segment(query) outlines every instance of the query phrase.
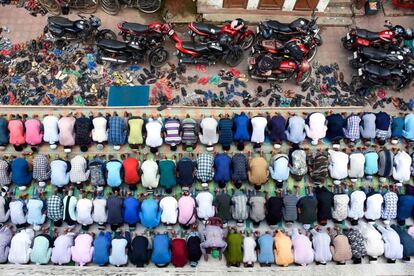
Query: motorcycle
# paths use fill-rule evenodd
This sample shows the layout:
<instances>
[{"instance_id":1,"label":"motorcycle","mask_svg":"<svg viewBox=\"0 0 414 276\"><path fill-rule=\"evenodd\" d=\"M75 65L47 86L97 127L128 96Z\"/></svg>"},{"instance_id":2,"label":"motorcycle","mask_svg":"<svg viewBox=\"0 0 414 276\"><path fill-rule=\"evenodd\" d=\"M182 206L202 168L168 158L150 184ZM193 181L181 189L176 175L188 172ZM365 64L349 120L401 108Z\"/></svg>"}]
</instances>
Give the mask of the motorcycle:
<instances>
[{"instance_id":1,"label":"motorcycle","mask_svg":"<svg viewBox=\"0 0 414 276\"><path fill-rule=\"evenodd\" d=\"M380 65L373 63L367 63L358 69L358 75L353 77L353 83L359 84L363 87L371 87L372 85L385 86L391 87L394 90L398 91L408 86L412 80L414 75L413 68L413 64L403 65L398 68L390 69L382 67Z\"/></svg>"},{"instance_id":2,"label":"motorcycle","mask_svg":"<svg viewBox=\"0 0 414 276\"><path fill-rule=\"evenodd\" d=\"M154 41L154 43L162 43L165 39L165 33L162 32L162 24L157 22L146 25L141 24L137 23L128 22L124 22L118 23L117 27L120 31L119 33L122 37L125 42L137 41L143 38L150 39Z\"/></svg>"},{"instance_id":3,"label":"motorcycle","mask_svg":"<svg viewBox=\"0 0 414 276\"><path fill-rule=\"evenodd\" d=\"M288 56L279 57L266 53L252 56L248 60L248 72L251 78L258 80L259 82L270 81L275 81L282 82L287 80L291 78L294 78L297 84L301 84L305 82L311 75L312 68L306 58L299 62L295 60Z\"/></svg>"},{"instance_id":4,"label":"motorcycle","mask_svg":"<svg viewBox=\"0 0 414 276\"><path fill-rule=\"evenodd\" d=\"M243 51L239 45L234 45L232 42L232 38L227 34L221 34L217 41L218 42L200 43L189 41L183 41L176 33L171 24L163 24L163 32L168 33L168 36L176 43L175 46L177 50L177 55L179 64L206 64L210 65L215 63L220 60L227 64L228 66L235 67L242 61L243 55Z\"/></svg>"},{"instance_id":5,"label":"motorcycle","mask_svg":"<svg viewBox=\"0 0 414 276\"><path fill-rule=\"evenodd\" d=\"M392 69L397 67L402 64L406 64L413 55L408 47L403 47L396 50L386 50L369 47L363 47L357 49L353 54L350 60L350 64L353 68L357 69L367 63L375 63L385 68Z\"/></svg>"},{"instance_id":6,"label":"motorcycle","mask_svg":"<svg viewBox=\"0 0 414 276\"><path fill-rule=\"evenodd\" d=\"M99 50L97 57L97 62L102 64L102 61L106 61L115 63L119 64L123 64L132 62L137 63L143 63L147 56L149 63L152 67L161 67L167 62L168 58L168 53L162 46L156 45L152 45L143 40L139 43L133 42L124 42L116 40L108 39L103 39L96 42Z\"/></svg>"},{"instance_id":7,"label":"motorcycle","mask_svg":"<svg viewBox=\"0 0 414 276\"><path fill-rule=\"evenodd\" d=\"M388 29L378 32L374 32L364 29L355 28L346 34L346 36L341 39L343 45L345 49L350 50L354 50L360 47L369 47L382 48L387 49L391 47L399 46L404 39L413 39L413 32L411 28L404 29L404 27L397 25L393 26L390 21L386 20L384 26Z\"/></svg>"},{"instance_id":8,"label":"motorcycle","mask_svg":"<svg viewBox=\"0 0 414 276\"><path fill-rule=\"evenodd\" d=\"M258 24L257 31L258 39L276 39L285 42L293 38L300 38L306 36L311 37L315 42L317 46L322 45L322 39L319 33L319 28L317 24L317 17L315 17L315 13L312 13L312 16L310 20L303 18L299 18L289 23L283 23L275 20L271 20L262 22Z\"/></svg>"},{"instance_id":9,"label":"motorcycle","mask_svg":"<svg viewBox=\"0 0 414 276\"><path fill-rule=\"evenodd\" d=\"M116 35L112 30L106 29L98 30L101 25L101 21L99 18L92 15L88 19L81 15L79 15L80 19L73 21L67 18L59 16L50 16L47 21L47 25L44 29L44 33L52 39L57 42L61 42L65 44L70 41L79 41L92 44L95 41L103 39L115 39Z\"/></svg>"},{"instance_id":10,"label":"motorcycle","mask_svg":"<svg viewBox=\"0 0 414 276\"><path fill-rule=\"evenodd\" d=\"M189 30L188 33L194 43L198 38L198 41L203 43L216 42L219 37L223 34L227 34L233 38L233 42L238 45L244 50L249 50L255 41L256 37L253 31L249 30L243 19L238 18L232 21L227 21L227 24L221 27L211 24L199 22L190 22L188 25Z\"/></svg>"}]
</instances>

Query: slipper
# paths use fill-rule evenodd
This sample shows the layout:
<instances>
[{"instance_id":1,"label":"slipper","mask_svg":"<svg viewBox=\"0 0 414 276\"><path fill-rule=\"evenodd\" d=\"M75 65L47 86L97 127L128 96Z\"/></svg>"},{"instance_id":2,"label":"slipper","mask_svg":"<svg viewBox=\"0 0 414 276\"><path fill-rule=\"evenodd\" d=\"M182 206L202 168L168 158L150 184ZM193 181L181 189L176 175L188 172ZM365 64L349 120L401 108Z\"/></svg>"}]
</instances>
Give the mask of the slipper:
<instances>
[{"instance_id":1,"label":"slipper","mask_svg":"<svg viewBox=\"0 0 414 276\"><path fill-rule=\"evenodd\" d=\"M199 71L201 66L202 65L198 63L197 65L196 63L196 71Z\"/></svg>"},{"instance_id":2,"label":"slipper","mask_svg":"<svg viewBox=\"0 0 414 276\"><path fill-rule=\"evenodd\" d=\"M205 73L207 72L206 65L202 64L200 67L202 72Z\"/></svg>"}]
</instances>

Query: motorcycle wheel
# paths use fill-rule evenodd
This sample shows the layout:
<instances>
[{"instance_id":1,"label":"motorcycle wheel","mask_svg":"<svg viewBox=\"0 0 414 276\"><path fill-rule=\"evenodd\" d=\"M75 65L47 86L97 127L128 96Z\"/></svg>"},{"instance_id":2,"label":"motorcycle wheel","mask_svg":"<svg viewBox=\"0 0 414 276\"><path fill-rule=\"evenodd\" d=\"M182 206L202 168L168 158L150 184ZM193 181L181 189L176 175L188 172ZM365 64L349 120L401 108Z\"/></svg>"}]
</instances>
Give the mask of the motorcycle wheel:
<instances>
[{"instance_id":1,"label":"motorcycle wheel","mask_svg":"<svg viewBox=\"0 0 414 276\"><path fill-rule=\"evenodd\" d=\"M353 67L355 69L356 69L360 68L362 64L359 62L355 60L350 60L349 62L352 68Z\"/></svg>"},{"instance_id":2,"label":"motorcycle wheel","mask_svg":"<svg viewBox=\"0 0 414 276\"><path fill-rule=\"evenodd\" d=\"M243 50L239 47L232 49L226 57L225 59L225 63L229 66L232 67L239 65L242 60L243 56Z\"/></svg>"},{"instance_id":3,"label":"motorcycle wheel","mask_svg":"<svg viewBox=\"0 0 414 276\"><path fill-rule=\"evenodd\" d=\"M251 48L254 43L256 39L256 38L255 34L252 33L246 36L240 41L239 42L240 47L245 51Z\"/></svg>"},{"instance_id":4,"label":"motorcycle wheel","mask_svg":"<svg viewBox=\"0 0 414 276\"><path fill-rule=\"evenodd\" d=\"M138 0L137 3L137 7L141 12L146 13L154 13L161 9L162 0Z\"/></svg>"},{"instance_id":5,"label":"motorcycle wheel","mask_svg":"<svg viewBox=\"0 0 414 276\"><path fill-rule=\"evenodd\" d=\"M317 51L317 47L318 48L315 44L314 47L312 47L309 51L307 55L307 58L308 62L311 62L316 55Z\"/></svg>"},{"instance_id":6,"label":"motorcycle wheel","mask_svg":"<svg viewBox=\"0 0 414 276\"><path fill-rule=\"evenodd\" d=\"M153 51L149 56L149 62L152 67L160 67L164 65L167 62L169 54L168 53L165 49L158 49L160 50Z\"/></svg>"},{"instance_id":7,"label":"motorcycle wheel","mask_svg":"<svg viewBox=\"0 0 414 276\"><path fill-rule=\"evenodd\" d=\"M311 75L312 71L312 67L309 67L309 70L302 75L300 80L298 82L299 86L300 85L307 81Z\"/></svg>"},{"instance_id":8,"label":"motorcycle wheel","mask_svg":"<svg viewBox=\"0 0 414 276\"><path fill-rule=\"evenodd\" d=\"M96 41L98 41L102 39L116 40L117 37L114 31L108 29L104 29L104 30L99 31L96 38Z\"/></svg>"}]
</instances>

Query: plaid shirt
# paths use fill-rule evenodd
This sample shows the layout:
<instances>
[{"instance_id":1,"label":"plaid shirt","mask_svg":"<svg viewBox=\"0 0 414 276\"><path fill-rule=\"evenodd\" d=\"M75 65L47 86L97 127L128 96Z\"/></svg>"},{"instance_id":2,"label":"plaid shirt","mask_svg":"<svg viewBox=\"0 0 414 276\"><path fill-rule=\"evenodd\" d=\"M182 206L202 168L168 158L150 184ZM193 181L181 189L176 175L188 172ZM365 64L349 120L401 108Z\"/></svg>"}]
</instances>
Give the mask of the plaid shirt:
<instances>
[{"instance_id":1,"label":"plaid shirt","mask_svg":"<svg viewBox=\"0 0 414 276\"><path fill-rule=\"evenodd\" d=\"M86 159L81 155L77 155L71 160L70 181L73 183L78 183L83 182L88 180L90 172L88 169L88 164Z\"/></svg>"},{"instance_id":2,"label":"plaid shirt","mask_svg":"<svg viewBox=\"0 0 414 276\"><path fill-rule=\"evenodd\" d=\"M390 192L385 193L383 196L384 201L381 214L381 218L385 220L389 220L394 219L397 217L398 195L395 192L388 191Z\"/></svg>"},{"instance_id":3,"label":"plaid shirt","mask_svg":"<svg viewBox=\"0 0 414 276\"><path fill-rule=\"evenodd\" d=\"M204 183L208 182L212 180L214 176L214 170L213 168L214 164L214 160L213 155L204 153L200 154L197 160L197 166L196 175L199 180Z\"/></svg>"},{"instance_id":4,"label":"plaid shirt","mask_svg":"<svg viewBox=\"0 0 414 276\"><path fill-rule=\"evenodd\" d=\"M114 145L122 145L125 143L126 137L126 124L124 119L118 116L113 116L109 118L109 123L108 140L109 144Z\"/></svg>"},{"instance_id":5,"label":"plaid shirt","mask_svg":"<svg viewBox=\"0 0 414 276\"><path fill-rule=\"evenodd\" d=\"M376 131L376 137L381 140L385 140L391 137L391 129L386 130L382 130L378 129Z\"/></svg>"},{"instance_id":6,"label":"plaid shirt","mask_svg":"<svg viewBox=\"0 0 414 276\"><path fill-rule=\"evenodd\" d=\"M48 157L47 156L43 154L38 154L33 160L33 178L38 181L45 181L49 179L51 174Z\"/></svg>"},{"instance_id":7,"label":"plaid shirt","mask_svg":"<svg viewBox=\"0 0 414 276\"><path fill-rule=\"evenodd\" d=\"M8 185L11 183L10 172L10 166L9 162L8 162L4 160L0 160L0 184L1 186Z\"/></svg>"},{"instance_id":8,"label":"plaid shirt","mask_svg":"<svg viewBox=\"0 0 414 276\"><path fill-rule=\"evenodd\" d=\"M54 221L57 221L62 219L63 217L63 205L62 198L56 195L51 195L47 200L47 212L48 218Z\"/></svg>"},{"instance_id":9,"label":"plaid shirt","mask_svg":"<svg viewBox=\"0 0 414 276\"><path fill-rule=\"evenodd\" d=\"M347 126L344 130L345 137L353 141L358 140L360 137L360 125L361 119L359 116L355 115L352 115L347 118Z\"/></svg>"}]
</instances>

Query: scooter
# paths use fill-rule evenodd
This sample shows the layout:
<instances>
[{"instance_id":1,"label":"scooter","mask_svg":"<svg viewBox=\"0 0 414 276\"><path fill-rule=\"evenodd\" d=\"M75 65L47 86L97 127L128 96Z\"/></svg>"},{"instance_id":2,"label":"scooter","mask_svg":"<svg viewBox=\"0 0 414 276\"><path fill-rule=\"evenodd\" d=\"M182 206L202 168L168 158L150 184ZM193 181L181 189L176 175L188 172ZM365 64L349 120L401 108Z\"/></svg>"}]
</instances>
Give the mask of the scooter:
<instances>
[{"instance_id":1,"label":"scooter","mask_svg":"<svg viewBox=\"0 0 414 276\"><path fill-rule=\"evenodd\" d=\"M408 47L403 47L396 50L386 50L369 47L363 47L357 49L353 54L349 62L352 67L356 69L361 67L365 64L370 63L374 63L379 65L385 68L392 69L406 64L413 55Z\"/></svg>"},{"instance_id":2,"label":"scooter","mask_svg":"<svg viewBox=\"0 0 414 276\"><path fill-rule=\"evenodd\" d=\"M119 33L122 37L125 42L137 41L142 39L151 40L155 43L162 43L165 39L165 33L162 32L162 23L155 22L148 25L145 25L137 23L128 22L124 21L125 22L119 22L117 26L120 31Z\"/></svg>"},{"instance_id":3,"label":"scooter","mask_svg":"<svg viewBox=\"0 0 414 276\"><path fill-rule=\"evenodd\" d=\"M378 32L374 32L364 29L355 28L346 34L346 36L341 39L343 45L345 49L350 50L354 50L360 47L371 47L387 49L397 46L401 45L403 39L413 39L413 32L411 28L404 29L404 27L397 25L393 26L390 21L386 20L384 26L388 29Z\"/></svg>"},{"instance_id":4,"label":"scooter","mask_svg":"<svg viewBox=\"0 0 414 276\"><path fill-rule=\"evenodd\" d=\"M216 42L200 43L189 41L184 41L178 37L171 24L164 24L163 29L176 44L175 45L177 52L178 62L181 64L206 64L211 65L221 60L229 66L234 67L238 65L242 61L243 55L243 51L239 45L233 45L231 36L222 33Z\"/></svg>"},{"instance_id":5,"label":"scooter","mask_svg":"<svg viewBox=\"0 0 414 276\"><path fill-rule=\"evenodd\" d=\"M216 42L219 37L223 34L227 34L233 38L233 43L239 45L244 50L249 50L255 41L256 37L253 31L249 30L244 20L240 18L238 18L232 21L227 21L227 24L221 27L211 24L199 22L190 22L188 25L189 30L188 33L192 39L192 41L196 41L197 38L198 41L203 43Z\"/></svg>"}]
</instances>

